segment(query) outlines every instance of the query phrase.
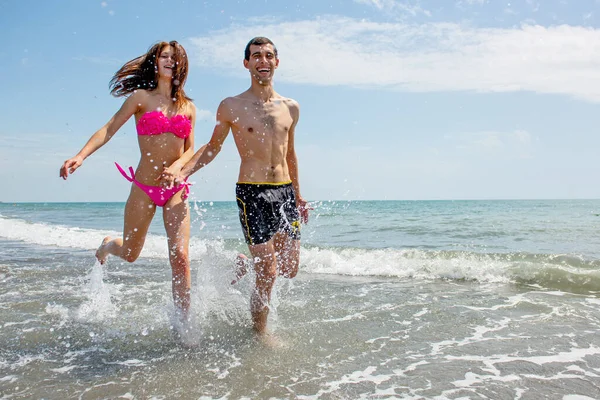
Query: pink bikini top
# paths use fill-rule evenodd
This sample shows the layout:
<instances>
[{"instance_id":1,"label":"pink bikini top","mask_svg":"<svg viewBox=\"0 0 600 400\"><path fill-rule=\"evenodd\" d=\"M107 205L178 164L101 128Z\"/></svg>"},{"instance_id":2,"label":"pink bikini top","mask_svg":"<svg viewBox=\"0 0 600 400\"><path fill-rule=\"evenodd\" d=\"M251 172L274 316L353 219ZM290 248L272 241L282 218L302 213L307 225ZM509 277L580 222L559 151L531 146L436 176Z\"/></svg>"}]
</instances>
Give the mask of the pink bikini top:
<instances>
[{"instance_id":1,"label":"pink bikini top","mask_svg":"<svg viewBox=\"0 0 600 400\"><path fill-rule=\"evenodd\" d=\"M158 135L164 133L171 133L183 139L187 138L190 134L192 127L190 119L183 115L178 114L170 118L165 115L162 111L152 111L144 114L137 122L137 129L138 135Z\"/></svg>"}]
</instances>

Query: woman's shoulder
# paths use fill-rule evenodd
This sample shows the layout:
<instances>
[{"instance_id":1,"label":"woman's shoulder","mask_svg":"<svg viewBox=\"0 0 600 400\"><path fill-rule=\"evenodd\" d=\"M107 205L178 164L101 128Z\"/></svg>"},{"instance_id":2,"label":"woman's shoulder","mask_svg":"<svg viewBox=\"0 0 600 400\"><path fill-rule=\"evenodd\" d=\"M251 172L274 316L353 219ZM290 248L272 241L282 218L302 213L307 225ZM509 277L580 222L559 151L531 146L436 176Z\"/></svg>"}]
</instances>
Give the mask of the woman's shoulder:
<instances>
[{"instance_id":1,"label":"woman's shoulder","mask_svg":"<svg viewBox=\"0 0 600 400\"><path fill-rule=\"evenodd\" d=\"M126 101L132 103L136 103L137 107L144 108L145 105L149 97L150 96L148 90L138 89L134 91L128 96L128 97Z\"/></svg>"},{"instance_id":2,"label":"woman's shoulder","mask_svg":"<svg viewBox=\"0 0 600 400\"><path fill-rule=\"evenodd\" d=\"M141 99L146 99L150 97L150 91L149 91L145 89L135 89L130 96L131 97L135 97Z\"/></svg>"},{"instance_id":3,"label":"woman's shoulder","mask_svg":"<svg viewBox=\"0 0 600 400\"><path fill-rule=\"evenodd\" d=\"M183 106L180 113L181 114L185 115L191 118L195 118L196 114L196 105L191 100L187 100Z\"/></svg>"}]
</instances>

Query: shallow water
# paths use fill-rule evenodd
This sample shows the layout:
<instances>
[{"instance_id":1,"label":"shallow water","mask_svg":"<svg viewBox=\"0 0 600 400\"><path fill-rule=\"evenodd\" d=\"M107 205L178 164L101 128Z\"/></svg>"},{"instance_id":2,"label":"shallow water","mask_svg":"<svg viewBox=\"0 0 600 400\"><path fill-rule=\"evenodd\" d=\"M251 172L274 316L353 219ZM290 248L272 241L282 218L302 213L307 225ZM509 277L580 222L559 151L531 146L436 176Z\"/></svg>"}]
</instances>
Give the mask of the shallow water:
<instances>
[{"instance_id":1,"label":"shallow water","mask_svg":"<svg viewBox=\"0 0 600 400\"><path fill-rule=\"evenodd\" d=\"M353 213L351 204L337 210L325 209L304 230L301 271L295 280L278 279L269 323L280 346L267 346L252 334L248 304L252 286L252 273L232 288L233 258L244 247L228 204L216 211L209 206L194 220L192 244L193 302L190 322L182 327L174 315L170 291L170 271L160 225L153 229L141 258L131 265L112 258L104 268L94 262L93 250L112 225L118 234L118 211L102 226L99 208L76 206L77 213L89 216L61 222L53 212L65 213L65 205L53 211L26 205L18 216L0 208L0 392L2 399L55 398L255 399L260 398L335 399L590 399L600 398L600 273L596 256L594 221L580 227L589 239L581 244L571 204L545 208L546 215L534 216L511 229L498 227L506 209L488 210L477 226L483 232L502 231L497 239L483 237L438 239L447 229L446 213L453 221L462 218L452 206L425 220L433 212L428 204L406 211L406 204L381 206L379 214L394 214L398 224L423 212L421 219L406 224L430 225L429 232L399 226L396 246L379 246L376 239L363 233L340 235L348 224L365 225L364 203ZM534 236L536 222L544 220L560 222ZM383 218L371 232L385 232L390 218ZM414 243L404 247L399 239L407 235ZM553 251L527 251L536 244ZM578 214L582 220L585 212L579 205ZM521 215L536 214L522 209Z\"/></svg>"}]
</instances>

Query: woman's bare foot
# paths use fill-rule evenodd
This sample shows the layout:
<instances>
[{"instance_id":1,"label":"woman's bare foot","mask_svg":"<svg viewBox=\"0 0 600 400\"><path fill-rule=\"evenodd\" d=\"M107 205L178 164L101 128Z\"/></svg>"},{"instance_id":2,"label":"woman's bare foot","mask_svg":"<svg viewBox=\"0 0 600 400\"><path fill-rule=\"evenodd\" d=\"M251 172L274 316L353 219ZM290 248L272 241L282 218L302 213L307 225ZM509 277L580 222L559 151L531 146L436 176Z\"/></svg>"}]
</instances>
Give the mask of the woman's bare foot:
<instances>
[{"instance_id":1,"label":"woman's bare foot","mask_svg":"<svg viewBox=\"0 0 600 400\"><path fill-rule=\"evenodd\" d=\"M235 264L236 267L235 272L235 278L231 283L232 286L236 283L243 277L247 274L249 266L250 266L250 260L243 254L239 254L236 259Z\"/></svg>"},{"instance_id":2,"label":"woman's bare foot","mask_svg":"<svg viewBox=\"0 0 600 400\"><path fill-rule=\"evenodd\" d=\"M103 239L102 243L97 250L95 254L96 257L102 266L105 263L109 253L106 248L111 239L109 236L108 236Z\"/></svg>"}]
</instances>

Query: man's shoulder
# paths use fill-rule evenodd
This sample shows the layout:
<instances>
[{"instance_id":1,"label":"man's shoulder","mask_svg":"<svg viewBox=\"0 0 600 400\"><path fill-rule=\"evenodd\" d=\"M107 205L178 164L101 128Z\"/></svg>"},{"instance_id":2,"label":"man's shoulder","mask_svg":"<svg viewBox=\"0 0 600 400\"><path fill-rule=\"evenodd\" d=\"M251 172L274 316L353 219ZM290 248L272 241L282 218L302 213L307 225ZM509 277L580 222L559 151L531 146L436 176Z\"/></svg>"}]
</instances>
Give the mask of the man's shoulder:
<instances>
[{"instance_id":1,"label":"man's shoulder","mask_svg":"<svg viewBox=\"0 0 600 400\"><path fill-rule=\"evenodd\" d=\"M232 96L224 98L221 102L218 109L218 115L222 121L230 120L233 119L240 109L244 106L243 104L244 100L239 95L235 95L237 96Z\"/></svg>"},{"instance_id":2,"label":"man's shoulder","mask_svg":"<svg viewBox=\"0 0 600 400\"><path fill-rule=\"evenodd\" d=\"M227 97L223 99L221 103L224 104L231 105L238 104L243 101L245 100L244 97L244 93L243 93L236 95Z\"/></svg>"},{"instance_id":3,"label":"man's shoulder","mask_svg":"<svg viewBox=\"0 0 600 400\"><path fill-rule=\"evenodd\" d=\"M299 108L299 103L294 99L282 96L282 101L289 107Z\"/></svg>"},{"instance_id":4,"label":"man's shoulder","mask_svg":"<svg viewBox=\"0 0 600 400\"><path fill-rule=\"evenodd\" d=\"M297 101L295 99L281 95L282 94L277 93L275 99L273 99L281 102L287 106L290 107L297 107L299 106Z\"/></svg>"},{"instance_id":5,"label":"man's shoulder","mask_svg":"<svg viewBox=\"0 0 600 400\"><path fill-rule=\"evenodd\" d=\"M290 111L294 117L296 119L299 112L299 107L300 109L299 103L295 100L291 98L284 97L282 96L280 100L281 100Z\"/></svg>"}]
</instances>

